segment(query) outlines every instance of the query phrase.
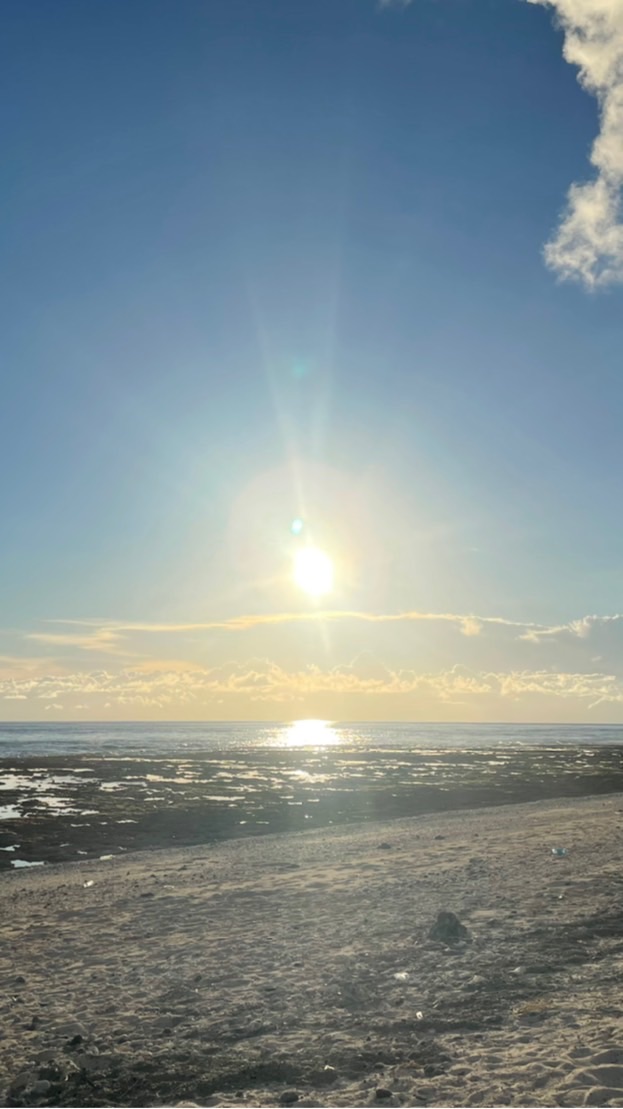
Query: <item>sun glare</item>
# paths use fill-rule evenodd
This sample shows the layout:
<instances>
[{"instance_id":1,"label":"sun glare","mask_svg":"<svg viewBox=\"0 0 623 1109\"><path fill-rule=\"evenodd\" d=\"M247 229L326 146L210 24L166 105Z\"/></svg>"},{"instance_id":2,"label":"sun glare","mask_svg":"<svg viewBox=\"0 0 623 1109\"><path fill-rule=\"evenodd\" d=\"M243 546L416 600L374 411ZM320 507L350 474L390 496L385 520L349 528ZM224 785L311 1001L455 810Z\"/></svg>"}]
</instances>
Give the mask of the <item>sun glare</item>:
<instances>
[{"instance_id":1,"label":"sun glare","mask_svg":"<svg viewBox=\"0 0 623 1109\"><path fill-rule=\"evenodd\" d=\"M299 587L311 596L318 597L330 592L333 584L333 565L331 560L325 552L315 547L304 547L296 553L294 564L294 581Z\"/></svg>"},{"instance_id":2,"label":"sun glare","mask_svg":"<svg viewBox=\"0 0 623 1109\"><path fill-rule=\"evenodd\" d=\"M328 721L311 719L311 720L297 720L287 728L285 734L285 746L290 747L313 746L321 747L332 746L340 744L340 738L338 734Z\"/></svg>"}]
</instances>

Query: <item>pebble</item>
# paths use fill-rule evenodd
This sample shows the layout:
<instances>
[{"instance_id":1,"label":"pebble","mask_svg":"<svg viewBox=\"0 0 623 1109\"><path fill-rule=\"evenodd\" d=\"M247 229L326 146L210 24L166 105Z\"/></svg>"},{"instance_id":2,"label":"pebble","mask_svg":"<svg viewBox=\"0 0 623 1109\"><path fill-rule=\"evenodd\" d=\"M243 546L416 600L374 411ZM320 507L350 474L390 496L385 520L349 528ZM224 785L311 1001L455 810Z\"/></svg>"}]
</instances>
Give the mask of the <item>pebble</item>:
<instances>
[{"instance_id":1,"label":"pebble","mask_svg":"<svg viewBox=\"0 0 623 1109\"><path fill-rule=\"evenodd\" d=\"M286 1090L280 1095L279 1100L280 1105L288 1105L293 1104L299 1101L300 1096L298 1092L294 1090Z\"/></svg>"},{"instance_id":2,"label":"pebble","mask_svg":"<svg viewBox=\"0 0 623 1109\"><path fill-rule=\"evenodd\" d=\"M88 1034L85 1027L80 1021L69 1021L57 1026L55 1031L59 1034L69 1039L76 1036L83 1038Z\"/></svg>"},{"instance_id":3,"label":"pebble","mask_svg":"<svg viewBox=\"0 0 623 1109\"><path fill-rule=\"evenodd\" d=\"M453 912L445 910L439 912L436 920L429 932L429 938L447 944L454 944L469 939L469 934L468 929L464 926Z\"/></svg>"},{"instance_id":4,"label":"pebble","mask_svg":"<svg viewBox=\"0 0 623 1109\"><path fill-rule=\"evenodd\" d=\"M10 1093L17 1093L23 1090L32 1084L32 1073L29 1071L24 1071L17 1075L12 1082L10 1088Z\"/></svg>"}]
</instances>

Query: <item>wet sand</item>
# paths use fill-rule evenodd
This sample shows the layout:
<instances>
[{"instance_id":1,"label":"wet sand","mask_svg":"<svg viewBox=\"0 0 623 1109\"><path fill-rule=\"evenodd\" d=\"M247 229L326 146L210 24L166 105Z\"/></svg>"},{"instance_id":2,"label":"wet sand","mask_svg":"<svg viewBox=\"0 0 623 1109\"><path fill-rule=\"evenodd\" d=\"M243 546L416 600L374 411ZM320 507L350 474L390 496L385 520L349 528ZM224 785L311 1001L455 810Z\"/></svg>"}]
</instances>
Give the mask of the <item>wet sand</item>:
<instances>
[{"instance_id":1,"label":"wet sand","mask_svg":"<svg viewBox=\"0 0 623 1109\"><path fill-rule=\"evenodd\" d=\"M0 869L9 870L17 863L56 863L130 851L217 842L238 838L469 808L623 791L623 746L518 748L370 751L343 748L265 749L165 757L98 758L73 755L0 761Z\"/></svg>"},{"instance_id":2,"label":"wet sand","mask_svg":"<svg viewBox=\"0 0 623 1109\"><path fill-rule=\"evenodd\" d=\"M2 878L0 1101L6 1105L95 1105L346 1106L534 1106L623 1105L623 796L519 804L259 837L5 874ZM439 909L454 911L469 931L468 942L447 944L428 938ZM551 853L559 845L568 851L562 858Z\"/></svg>"}]
</instances>

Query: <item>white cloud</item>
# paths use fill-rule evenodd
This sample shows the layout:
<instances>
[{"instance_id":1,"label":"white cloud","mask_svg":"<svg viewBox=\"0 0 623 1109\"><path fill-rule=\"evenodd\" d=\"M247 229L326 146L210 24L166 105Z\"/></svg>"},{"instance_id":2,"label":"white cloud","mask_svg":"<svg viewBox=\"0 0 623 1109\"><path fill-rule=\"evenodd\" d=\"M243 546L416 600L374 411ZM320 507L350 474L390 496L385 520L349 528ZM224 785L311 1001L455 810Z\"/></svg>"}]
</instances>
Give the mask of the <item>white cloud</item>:
<instances>
[{"instance_id":1,"label":"white cloud","mask_svg":"<svg viewBox=\"0 0 623 1109\"><path fill-rule=\"evenodd\" d=\"M564 57L569 63L579 67L579 82L598 99L600 110L600 129L589 157L597 173L593 180L570 186L568 204L557 232L545 249L546 262L562 279L578 280L591 289L623 280L623 231L622 208L623 173L623 0L528 0L528 2L553 7L564 32Z\"/></svg>"},{"instance_id":2,"label":"white cloud","mask_svg":"<svg viewBox=\"0 0 623 1109\"><path fill-rule=\"evenodd\" d=\"M578 67L580 83L598 99L600 113L600 129L591 151L590 160L596 172L592 180L571 185L559 227L553 238L546 244L544 253L547 264L564 280L575 280L592 289L623 281L623 0L527 0L532 3L553 8L564 33L564 56L567 62ZM406 8L413 0L380 0L380 8Z\"/></svg>"},{"instance_id":3,"label":"white cloud","mask_svg":"<svg viewBox=\"0 0 623 1109\"><path fill-rule=\"evenodd\" d=\"M115 674L102 670L23 681L0 682L0 698L45 701L47 710L74 696L91 709L135 705L145 708L174 709L178 705L220 703L223 696L254 702L289 703L317 694L387 697L419 696L429 702L466 704L475 699L524 701L535 696L589 703L589 707L601 703L623 703L623 682L608 673L561 672L550 670L474 671L461 665L430 673L391 668L367 652L347 664L328 668L311 665L295 670L288 670L269 659L250 659L242 663L230 662L217 667L201 669L196 667L155 670L152 663L144 668L127 669Z\"/></svg>"}]
</instances>

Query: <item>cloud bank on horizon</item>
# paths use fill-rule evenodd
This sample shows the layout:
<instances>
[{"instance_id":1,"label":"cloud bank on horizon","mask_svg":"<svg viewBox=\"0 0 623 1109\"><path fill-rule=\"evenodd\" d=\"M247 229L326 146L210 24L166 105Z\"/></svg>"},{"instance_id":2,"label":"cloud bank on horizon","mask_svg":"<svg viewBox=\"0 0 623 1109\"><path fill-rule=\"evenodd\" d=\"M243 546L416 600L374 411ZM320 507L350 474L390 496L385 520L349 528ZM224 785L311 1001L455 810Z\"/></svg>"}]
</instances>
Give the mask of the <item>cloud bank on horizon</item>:
<instances>
[{"instance_id":1,"label":"cloud bank on horizon","mask_svg":"<svg viewBox=\"0 0 623 1109\"><path fill-rule=\"evenodd\" d=\"M590 160L597 173L592 180L571 185L567 198L567 205L556 232L544 249L545 262L561 279L578 281L591 290L623 281L623 0L526 0L530 3L552 8L564 35L563 53L566 62L579 68L578 80L585 89L597 98L600 109L600 129L591 151ZM380 0L381 8L407 8L414 0Z\"/></svg>"},{"instance_id":2,"label":"cloud bank on horizon","mask_svg":"<svg viewBox=\"0 0 623 1109\"><path fill-rule=\"evenodd\" d=\"M575 720L619 722L623 696L623 614L588 615L560 624L525 622L494 616L423 612L375 613L336 610L325 612L273 613L202 622L159 623L67 619L44 623L62 631L3 632L8 645L17 653L0 655L0 712L11 719L36 720L62 712L67 719L189 718L275 719L284 715L358 719L363 715L373 719ZM301 622L323 625L327 646L315 651L313 660L275 632ZM389 623L403 630L389 642L382 628ZM23 645L35 643L40 653L35 658L23 654ZM225 660L215 637L228 641ZM341 628L340 639L330 636Z\"/></svg>"}]
</instances>

